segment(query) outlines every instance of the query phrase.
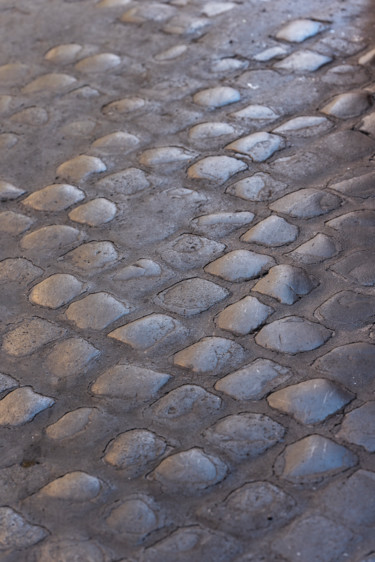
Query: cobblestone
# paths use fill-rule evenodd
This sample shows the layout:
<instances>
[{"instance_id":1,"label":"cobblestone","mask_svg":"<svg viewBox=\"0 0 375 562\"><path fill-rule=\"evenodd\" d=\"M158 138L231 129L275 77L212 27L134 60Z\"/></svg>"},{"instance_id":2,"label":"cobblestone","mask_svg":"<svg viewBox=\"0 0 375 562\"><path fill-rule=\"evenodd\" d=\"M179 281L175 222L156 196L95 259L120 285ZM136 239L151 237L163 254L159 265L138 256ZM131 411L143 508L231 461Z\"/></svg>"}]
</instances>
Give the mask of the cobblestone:
<instances>
[{"instance_id":1,"label":"cobblestone","mask_svg":"<svg viewBox=\"0 0 375 562\"><path fill-rule=\"evenodd\" d=\"M1 116L0 311L0 550L5 562L192 562L307 562L370 561L374 556L374 370L375 356L372 295L374 283L374 161L375 147L373 10L367 0L293 2L166 0L135 2L128 0L41 0L31 3L1 1L0 112Z\"/></svg>"}]
</instances>

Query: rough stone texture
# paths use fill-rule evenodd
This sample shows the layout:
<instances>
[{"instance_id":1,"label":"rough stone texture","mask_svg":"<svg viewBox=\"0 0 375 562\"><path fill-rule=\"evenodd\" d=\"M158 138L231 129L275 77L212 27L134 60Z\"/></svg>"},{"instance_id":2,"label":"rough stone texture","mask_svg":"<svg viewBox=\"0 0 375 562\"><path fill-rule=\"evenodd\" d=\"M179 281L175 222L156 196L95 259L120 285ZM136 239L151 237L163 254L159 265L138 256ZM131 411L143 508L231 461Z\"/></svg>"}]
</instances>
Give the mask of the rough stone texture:
<instances>
[{"instance_id":1,"label":"rough stone texture","mask_svg":"<svg viewBox=\"0 0 375 562\"><path fill-rule=\"evenodd\" d=\"M0 407L3 423L0 428L0 550L5 562L270 562L367 560L375 552L373 493L374 311L372 295L375 278L374 262L375 48L372 32L375 14L369 0L292 2L204 0L33 0L0 0L1 65L0 70L0 287Z\"/></svg>"}]
</instances>

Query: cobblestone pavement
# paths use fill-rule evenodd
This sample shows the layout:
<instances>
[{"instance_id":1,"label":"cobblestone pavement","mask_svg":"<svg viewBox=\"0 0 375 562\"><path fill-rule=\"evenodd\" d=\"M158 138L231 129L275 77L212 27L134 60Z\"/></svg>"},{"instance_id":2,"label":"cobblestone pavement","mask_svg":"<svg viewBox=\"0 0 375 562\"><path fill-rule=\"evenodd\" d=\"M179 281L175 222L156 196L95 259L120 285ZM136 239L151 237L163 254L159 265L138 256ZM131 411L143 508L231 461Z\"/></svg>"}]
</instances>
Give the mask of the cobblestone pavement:
<instances>
[{"instance_id":1,"label":"cobblestone pavement","mask_svg":"<svg viewBox=\"0 0 375 562\"><path fill-rule=\"evenodd\" d=\"M1 366L0 385L0 560L7 562L331 562L375 560L375 432L374 257L375 217L374 197L375 113L373 109L375 52L370 7L366 1L172 0L168 2L117 0L0 0L2 49L0 63L0 199Z\"/></svg>"}]
</instances>

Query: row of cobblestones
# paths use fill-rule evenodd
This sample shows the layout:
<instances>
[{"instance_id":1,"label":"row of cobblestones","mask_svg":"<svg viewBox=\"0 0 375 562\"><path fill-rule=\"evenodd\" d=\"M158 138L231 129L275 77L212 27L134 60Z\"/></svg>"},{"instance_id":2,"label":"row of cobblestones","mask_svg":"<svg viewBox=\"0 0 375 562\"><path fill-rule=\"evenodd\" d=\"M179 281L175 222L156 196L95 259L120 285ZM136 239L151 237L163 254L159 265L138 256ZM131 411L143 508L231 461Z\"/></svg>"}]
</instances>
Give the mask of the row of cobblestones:
<instances>
[{"instance_id":1,"label":"row of cobblestones","mask_svg":"<svg viewBox=\"0 0 375 562\"><path fill-rule=\"evenodd\" d=\"M373 493L375 489L374 376L374 193L375 114L373 108L375 50L369 38L367 2L269 2L265 0L227 1L37 0L33 2L0 0L4 45L0 67L1 158L0 195L1 372L0 377L0 558L6 562L134 562L203 561L264 562L372 562L375 558Z\"/></svg>"}]
</instances>

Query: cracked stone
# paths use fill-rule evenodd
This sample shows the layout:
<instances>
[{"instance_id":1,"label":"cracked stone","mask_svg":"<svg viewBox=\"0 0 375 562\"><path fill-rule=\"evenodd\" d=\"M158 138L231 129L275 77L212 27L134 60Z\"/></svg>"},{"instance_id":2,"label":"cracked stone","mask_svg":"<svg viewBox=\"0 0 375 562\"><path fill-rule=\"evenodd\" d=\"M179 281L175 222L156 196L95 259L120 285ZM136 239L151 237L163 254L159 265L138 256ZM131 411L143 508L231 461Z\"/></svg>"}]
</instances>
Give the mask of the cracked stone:
<instances>
[{"instance_id":1,"label":"cracked stone","mask_svg":"<svg viewBox=\"0 0 375 562\"><path fill-rule=\"evenodd\" d=\"M312 72L316 71L324 65L332 62L332 58L328 56L319 54L309 50L301 50L293 53L274 65L276 69L286 70L292 72L302 73L307 71Z\"/></svg>"},{"instance_id":2,"label":"cracked stone","mask_svg":"<svg viewBox=\"0 0 375 562\"><path fill-rule=\"evenodd\" d=\"M42 395L34 392L30 387L24 387L13 390L0 401L0 426L20 426L33 420L35 416L44 410L51 407L55 403L54 399Z\"/></svg>"},{"instance_id":3,"label":"cracked stone","mask_svg":"<svg viewBox=\"0 0 375 562\"><path fill-rule=\"evenodd\" d=\"M266 276L259 280L253 288L253 290L272 297L284 304L293 304L301 297L309 293L318 283L312 278L302 269L283 264L272 267Z\"/></svg>"},{"instance_id":4,"label":"cracked stone","mask_svg":"<svg viewBox=\"0 0 375 562\"><path fill-rule=\"evenodd\" d=\"M134 469L138 472L144 471L150 463L156 460L165 453L167 446L165 440L161 438L151 431L136 429L125 432L119 435L113 440L108 445L105 452L104 461L117 469L125 470L126 469Z\"/></svg>"},{"instance_id":5,"label":"cracked stone","mask_svg":"<svg viewBox=\"0 0 375 562\"><path fill-rule=\"evenodd\" d=\"M325 214L339 207L341 201L339 197L333 194L323 191L311 188L307 188L289 194L276 201L270 205L270 209L277 212L283 213L296 218L310 218L324 214Z\"/></svg>"},{"instance_id":6,"label":"cracked stone","mask_svg":"<svg viewBox=\"0 0 375 562\"><path fill-rule=\"evenodd\" d=\"M249 531L265 529L272 527L276 521L285 523L292 515L295 503L292 497L288 495L279 488L268 482L260 482L248 483L233 491L222 503L207 507L202 508L197 512L203 519L207 519L211 522L215 521L215 525L219 522L221 526L236 536L247 538Z\"/></svg>"},{"instance_id":7,"label":"cracked stone","mask_svg":"<svg viewBox=\"0 0 375 562\"><path fill-rule=\"evenodd\" d=\"M42 211L50 211L55 212L64 210L76 203L77 203L85 198L84 192L76 187L68 184L52 184L31 194L27 198L22 201L23 204L35 210Z\"/></svg>"},{"instance_id":8,"label":"cracked stone","mask_svg":"<svg viewBox=\"0 0 375 562\"><path fill-rule=\"evenodd\" d=\"M251 105L247 106L242 109L231 114L232 117L241 119L246 118L254 120L275 120L280 116L276 114L274 110L267 106L256 104Z\"/></svg>"},{"instance_id":9,"label":"cracked stone","mask_svg":"<svg viewBox=\"0 0 375 562\"><path fill-rule=\"evenodd\" d=\"M346 528L338 523L319 515L308 515L293 522L289 528L287 528L282 537L275 540L272 546L275 551L285 557L289 562L299 562L302 560L313 560L321 562L331 562L334 560L346 555L346 547L353 537L352 533Z\"/></svg>"},{"instance_id":10,"label":"cracked stone","mask_svg":"<svg viewBox=\"0 0 375 562\"><path fill-rule=\"evenodd\" d=\"M192 127L189 131L189 138L195 140L215 138L231 134L235 132L234 128L230 125L226 123L214 122L210 122L208 123L201 123Z\"/></svg>"},{"instance_id":11,"label":"cracked stone","mask_svg":"<svg viewBox=\"0 0 375 562\"><path fill-rule=\"evenodd\" d=\"M206 337L201 340L177 353L174 357L174 364L181 367L191 370L196 373L204 373L220 371L226 368L231 364L235 364L242 360L243 354L243 348L233 341L219 337Z\"/></svg>"},{"instance_id":12,"label":"cracked stone","mask_svg":"<svg viewBox=\"0 0 375 562\"><path fill-rule=\"evenodd\" d=\"M5 181L0 181L0 201L3 201L14 200L18 198L25 193L26 193L26 191L22 189L17 187L10 183Z\"/></svg>"},{"instance_id":13,"label":"cracked stone","mask_svg":"<svg viewBox=\"0 0 375 562\"><path fill-rule=\"evenodd\" d=\"M102 178L96 185L99 189L103 189L107 192L125 195L132 195L149 187L150 183L147 178L147 175L142 170L135 168L129 168Z\"/></svg>"},{"instance_id":14,"label":"cracked stone","mask_svg":"<svg viewBox=\"0 0 375 562\"><path fill-rule=\"evenodd\" d=\"M261 455L268 449L276 444L283 438L285 431L284 427L274 421L270 418L261 414L243 413L236 415L232 415L220 420L213 426L203 433L204 438L212 445L228 455L233 460L240 461L248 457L255 458Z\"/></svg>"},{"instance_id":15,"label":"cracked stone","mask_svg":"<svg viewBox=\"0 0 375 562\"><path fill-rule=\"evenodd\" d=\"M290 42L300 43L311 37L312 37L324 30L327 27L321 22L308 19L299 19L290 22L283 27L276 33L276 38Z\"/></svg>"},{"instance_id":16,"label":"cracked stone","mask_svg":"<svg viewBox=\"0 0 375 562\"><path fill-rule=\"evenodd\" d=\"M226 146L225 149L235 151L250 156L254 162L263 162L272 156L275 152L284 148L285 144L283 138L277 135L265 132L257 132L237 140Z\"/></svg>"},{"instance_id":17,"label":"cracked stone","mask_svg":"<svg viewBox=\"0 0 375 562\"><path fill-rule=\"evenodd\" d=\"M293 355L299 353L315 349L323 345L331 336L331 331L318 323L314 323L296 316L289 316L273 322L263 327L255 339L257 344L268 349L288 353Z\"/></svg>"},{"instance_id":18,"label":"cracked stone","mask_svg":"<svg viewBox=\"0 0 375 562\"><path fill-rule=\"evenodd\" d=\"M17 550L30 547L45 539L48 534L47 530L40 526L30 524L24 517L9 507L0 507L0 527L1 531L0 536L0 550L4 550L7 551L13 549Z\"/></svg>"},{"instance_id":19,"label":"cracked stone","mask_svg":"<svg viewBox=\"0 0 375 562\"><path fill-rule=\"evenodd\" d=\"M66 311L66 317L80 329L86 329L101 330L131 311L129 306L125 305L114 298L110 294L103 292L91 294L78 301L71 304Z\"/></svg>"},{"instance_id":20,"label":"cracked stone","mask_svg":"<svg viewBox=\"0 0 375 562\"><path fill-rule=\"evenodd\" d=\"M289 368L285 367L267 359L257 359L256 361L234 372L219 380L215 385L215 389L228 395L238 400L259 400L275 388L288 380L292 374Z\"/></svg>"},{"instance_id":21,"label":"cracked stone","mask_svg":"<svg viewBox=\"0 0 375 562\"><path fill-rule=\"evenodd\" d=\"M153 531L159 528L162 523L162 519L160 515L158 506L154 503L152 499L146 496L136 497L136 496L126 500L119 504L115 504L116 506L106 519L106 524L112 529L129 541L140 540Z\"/></svg>"},{"instance_id":22,"label":"cracked stone","mask_svg":"<svg viewBox=\"0 0 375 562\"><path fill-rule=\"evenodd\" d=\"M81 235L80 231L72 227L64 225L50 225L39 229L25 235L21 240L20 244L22 249L37 253L57 252L61 253L66 250L66 247L71 245L80 239Z\"/></svg>"},{"instance_id":23,"label":"cracked stone","mask_svg":"<svg viewBox=\"0 0 375 562\"><path fill-rule=\"evenodd\" d=\"M296 240L298 233L298 229L296 226L289 223L284 219L276 215L271 215L246 232L241 238L242 241L251 243L255 243L266 246L282 246Z\"/></svg>"},{"instance_id":24,"label":"cracked stone","mask_svg":"<svg viewBox=\"0 0 375 562\"><path fill-rule=\"evenodd\" d=\"M321 116L305 116L301 117L297 117L290 120L273 130L273 132L286 135L293 134L304 137L308 137L321 134L330 129L333 125L329 120Z\"/></svg>"},{"instance_id":25,"label":"cracked stone","mask_svg":"<svg viewBox=\"0 0 375 562\"><path fill-rule=\"evenodd\" d=\"M355 330L374 323L375 319L375 304L371 296L349 291L342 291L333 296L325 302L315 311L314 315L320 320L325 323L327 327L335 329L344 329Z\"/></svg>"},{"instance_id":26,"label":"cracked stone","mask_svg":"<svg viewBox=\"0 0 375 562\"><path fill-rule=\"evenodd\" d=\"M228 290L216 284L204 279L196 278L184 280L161 292L157 297L157 301L163 308L177 313L183 316L188 317L199 313L208 309L229 296Z\"/></svg>"},{"instance_id":27,"label":"cracked stone","mask_svg":"<svg viewBox=\"0 0 375 562\"><path fill-rule=\"evenodd\" d=\"M84 284L73 276L68 274L54 274L36 285L32 288L29 298L30 302L37 305L54 309L56 309L68 303L73 299L84 291Z\"/></svg>"},{"instance_id":28,"label":"cracked stone","mask_svg":"<svg viewBox=\"0 0 375 562\"><path fill-rule=\"evenodd\" d=\"M332 115L342 119L346 119L358 116L368 110L371 105L371 99L368 93L359 91L361 92L348 92L334 97L333 100L323 107L320 111L328 115Z\"/></svg>"},{"instance_id":29,"label":"cracked stone","mask_svg":"<svg viewBox=\"0 0 375 562\"><path fill-rule=\"evenodd\" d=\"M341 520L364 531L364 527L373 528L375 521L375 511L373 499L373 495L375 490L375 476L374 472L366 470L359 470L344 480L332 484L329 488L325 488L324 493L320 500L325 509L333 515L335 519Z\"/></svg>"},{"instance_id":30,"label":"cracked stone","mask_svg":"<svg viewBox=\"0 0 375 562\"><path fill-rule=\"evenodd\" d=\"M208 88L210 89L203 90L194 95L193 100L196 104L206 107L216 108L220 107L237 102L241 99L239 91L231 87L219 86L220 87Z\"/></svg>"},{"instance_id":31,"label":"cracked stone","mask_svg":"<svg viewBox=\"0 0 375 562\"><path fill-rule=\"evenodd\" d=\"M28 355L36 351L45 345L63 336L66 330L41 318L34 317L30 319L25 320L14 329L7 333L3 338L3 343L2 347L5 352L12 356L21 357Z\"/></svg>"},{"instance_id":32,"label":"cracked stone","mask_svg":"<svg viewBox=\"0 0 375 562\"><path fill-rule=\"evenodd\" d=\"M373 367L375 360L375 346L368 343L358 342L337 347L316 360L313 364L313 368L322 373L328 378L338 382L344 385L354 392L362 390L367 392L373 385Z\"/></svg>"},{"instance_id":33,"label":"cracked stone","mask_svg":"<svg viewBox=\"0 0 375 562\"><path fill-rule=\"evenodd\" d=\"M16 235L20 234L24 232L30 228L34 221L34 220L22 214L16 213L12 211L5 211L0 213L0 232L4 232L9 234Z\"/></svg>"},{"instance_id":34,"label":"cracked stone","mask_svg":"<svg viewBox=\"0 0 375 562\"><path fill-rule=\"evenodd\" d=\"M199 419L202 415L206 416L219 410L222 402L220 398L209 392L200 386L187 384L179 387L171 391L156 402L152 407L153 416L160 421L186 424L188 419L191 421Z\"/></svg>"},{"instance_id":35,"label":"cracked stone","mask_svg":"<svg viewBox=\"0 0 375 562\"><path fill-rule=\"evenodd\" d=\"M69 217L72 221L91 226L99 226L107 223L114 219L117 211L117 206L106 198L97 198L86 203L74 209L69 213Z\"/></svg>"},{"instance_id":36,"label":"cracked stone","mask_svg":"<svg viewBox=\"0 0 375 562\"><path fill-rule=\"evenodd\" d=\"M181 336L186 332L184 327L180 322L169 316L161 314L154 313L136 320L118 328L107 335L109 337L129 345L135 349L146 350L158 344L170 342L171 338L175 339Z\"/></svg>"},{"instance_id":37,"label":"cracked stone","mask_svg":"<svg viewBox=\"0 0 375 562\"><path fill-rule=\"evenodd\" d=\"M320 435L310 435L297 442L287 446L285 450L276 462L276 466L282 477L292 482L305 483L320 480L324 478L343 471L356 465L358 460L356 455L344 447L335 443L335 442Z\"/></svg>"},{"instance_id":38,"label":"cracked stone","mask_svg":"<svg viewBox=\"0 0 375 562\"><path fill-rule=\"evenodd\" d=\"M340 260L330 268L334 271L350 281L357 283L363 286L373 286L375 283L375 268L374 253L371 249L367 251L357 251L352 253Z\"/></svg>"},{"instance_id":39,"label":"cracked stone","mask_svg":"<svg viewBox=\"0 0 375 562\"><path fill-rule=\"evenodd\" d=\"M74 182L79 182L89 177L90 175L100 173L106 171L107 168L103 161L99 158L86 155L80 155L65 162L58 167L56 172L58 176L65 178Z\"/></svg>"},{"instance_id":40,"label":"cracked stone","mask_svg":"<svg viewBox=\"0 0 375 562\"><path fill-rule=\"evenodd\" d=\"M106 396L132 402L136 405L140 402L145 402L155 397L160 389L167 383L171 376L167 374L153 371L145 368L132 365L123 365L119 364L109 369L99 376L92 386L91 390L95 395L102 396Z\"/></svg>"},{"instance_id":41,"label":"cracked stone","mask_svg":"<svg viewBox=\"0 0 375 562\"><path fill-rule=\"evenodd\" d=\"M60 441L61 440L68 439L74 437L85 430L93 420L98 411L94 408L85 408L83 407L67 413L54 423L46 427L46 435L51 439Z\"/></svg>"},{"instance_id":42,"label":"cracked stone","mask_svg":"<svg viewBox=\"0 0 375 562\"><path fill-rule=\"evenodd\" d=\"M87 371L89 363L95 358L99 356L100 351L83 339L78 337L72 337L55 344L52 350L48 355L45 364L48 371L59 378L71 377L79 374L82 375Z\"/></svg>"},{"instance_id":43,"label":"cracked stone","mask_svg":"<svg viewBox=\"0 0 375 562\"><path fill-rule=\"evenodd\" d=\"M43 274L43 270L35 266L28 260L24 258L8 258L0 262L0 283L12 283L16 282L27 285L35 279Z\"/></svg>"},{"instance_id":44,"label":"cracked stone","mask_svg":"<svg viewBox=\"0 0 375 562\"><path fill-rule=\"evenodd\" d=\"M188 169L188 177L194 179L206 179L212 181L218 181L223 183L231 177L239 172L244 170L248 167L246 163L236 158L225 156L210 156L212 157L207 157L200 160Z\"/></svg>"},{"instance_id":45,"label":"cracked stone","mask_svg":"<svg viewBox=\"0 0 375 562\"><path fill-rule=\"evenodd\" d=\"M167 244L161 252L161 256L165 262L179 270L189 270L195 267L201 267L207 264L212 259L221 254L225 249L225 245L206 238L190 234L184 234Z\"/></svg>"},{"instance_id":46,"label":"cracked stone","mask_svg":"<svg viewBox=\"0 0 375 562\"><path fill-rule=\"evenodd\" d=\"M152 260L142 258L133 264L125 267L119 270L116 274L115 278L119 280L124 281L133 279L137 279L141 277L148 278L156 277L160 276L162 271L160 265Z\"/></svg>"},{"instance_id":47,"label":"cracked stone","mask_svg":"<svg viewBox=\"0 0 375 562\"><path fill-rule=\"evenodd\" d=\"M254 297L248 296L233 304L224 309L216 318L216 322L219 328L231 332L235 335L245 335L254 331L260 326L265 323L266 319L274 312L274 309L261 303L259 300Z\"/></svg>"},{"instance_id":48,"label":"cracked stone","mask_svg":"<svg viewBox=\"0 0 375 562\"><path fill-rule=\"evenodd\" d=\"M22 91L26 94L33 94L41 92L49 92L58 93L62 92L66 90L70 87L77 82L76 78L67 74L59 73L52 73L50 74L46 74L35 79L24 87Z\"/></svg>"},{"instance_id":49,"label":"cracked stone","mask_svg":"<svg viewBox=\"0 0 375 562\"><path fill-rule=\"evenodd\" d=\"M18 382L13 378L11 376L0 373L0 391L1 393L11 389L18 386Z\"/></svg>"},{"instance_id":50,"label":"cracked stone","mask_svg":"<svg viewBox=\"0 0 375 562\"><path fill-rule=\"evenodd\" d=\"M260 172L243 179L228 187L225 192L245 200L256 201L267 201L278 195L281 192L285 190L287 186L286 184L275 180L268 174Z\"/></svg>"},{"instance_id":51,"label":"cracked stone","mask_svg":"<svg viewBox=\"0 0 375 562\"><path fill-rule=\"evenodd\" d=\"M132 150L139 144L140 140L135 136L131 134L119 131L109 134L99 138L92 143L92 147L96 149L110 153L122 152Z\"/></svg>"},{"instance_id":52,"label":"cracked stone","mask_svg":"<svg viewBox=\"0 0 375 562\"><path fill-rule=\"evenodd\" d=\"M335 413L352 400L354 396L352 394L327 379L316 379L308 380L295 385L289 386L273 393L267 399L270 406L286 414L292 415L297 421L307 424L312 424L322 422L329 416Z\"/></svg>"},{"instance_id":53,"label":"cracked stone","mask_svg":"<svg viewBox=\"0 0 375 562\"><path fill-rule=\"evenodd\" d=\"M295 260L305 264L318 263L330 258L337 254L337 249L333 239L324 234L318 233L317 235L292 251L289 255Z\"/></svg>"},{"instance_id":54,"label":"cracked stone","mask_svg":"<svg viewBox=\"0 0 375 562\"><path fill-rule=\"evenodd\" d=\"M342 423L340 430L335 436L346 441L364 447L368 452L373 453L375 452L375 433L374 429L375 413L375 401L370 401L362 406L346 414Z\"/></svg>"},{"instance_id":55,"label":"cracked stone","mask_svg":"<svg viewBox=\"0 0 375 562\"><path fill-rule=\"evenodd\" d=\"M143 152L139 158L140 163L146 166L153 166L163 164L178 162L183 162L191 160L197 155L192 152L182 148L171 146L167 147L163 147L146 150L147 151Z\"/></svg>"},{"instance_id":56,"label":"cracked stone","mask_svg":"<svg viewBox=\"0 0 375 562\"><path fill-rule=\"evenodd\" d=\"M65 474L65 475L54 480L42 488L39 493L43 496L73 502L80 502L92 500L100 493L101 487L101 483L99 479L84 472L80 471L76 471Z\"/></svg>"},{"instance_id":57,"label":"cracked stone","mask_svg":"<svg viewBox=\"0 0 375 562\"><path fill-rule=\"evenodd\" d=\"M284 57L287 53L288 52L285 47L284 47L280 45L276 45L276 46L268 48L262 51L253 57L253 59L259 62L267 62L275 58L280 58Z\"/></svg>"},{"instance_id":58,"label":"cracked stone","mask_svg":"<svg viewBox=\"0 0 375 562\"><path fill-rule=\"evenodd\" d=\"M192 448L192 449L172 455L163 460L150 476L160 482L163 488L166 493L180 493L184 495L190 495L198 492L216 484L224 479L228 470L226 464L216 457L205 453L200 448Z\"/></svg>"},{"instance_id":59,"label":"cracked stone","mask_svg":"<svg viewBox=\"0 0 375 562\"><path fill-rule=\"evenodd\" d=\"M75 69L81 72L85 73L89 73L104 72L117 66L121 63L121 58L113 53L102 53L94 55L85 58L81 60L75 65Z\"/></svg>"},{"instance_id":60,"label":"cracked stone","mask_svg":"<svg viewBox=\"0 0 375 562\"><path fill-rule=\"evenodd\" d=\"M100 242L89 242L80 246L69 252L63 257L70 261L72 265L81 270L87 272L93 271L100 269L100 270L110 266L118 260L118 254L113 244L108 241L104 241Z\"/></svg>"},{"instance_id":61,"label":"cracked stone","mask_svg":"<svg viewBox=\"0 0 375 562\"><path fill-rule=\"evenodd\" d=\"M343 194L348 196L357 197L365 199L374 195L373 184L374 186L375 177L373 172L372 172L350 179L346 180L336 183L330 184L330 188Z\"/></svg>"},{"instance_id":62,"label":"cracked stone","mask_svg":"<svg viewBox=\"0 0 375 562\"><path fill-rule=\"evenodd\" d=\"M259 276L270 268L275 263L273 258L269 256L245 250L235 250L226 254L222 257L216 260L205 267L206 272L232 282L242 282Z\"/></svg>"}]
</instances>

